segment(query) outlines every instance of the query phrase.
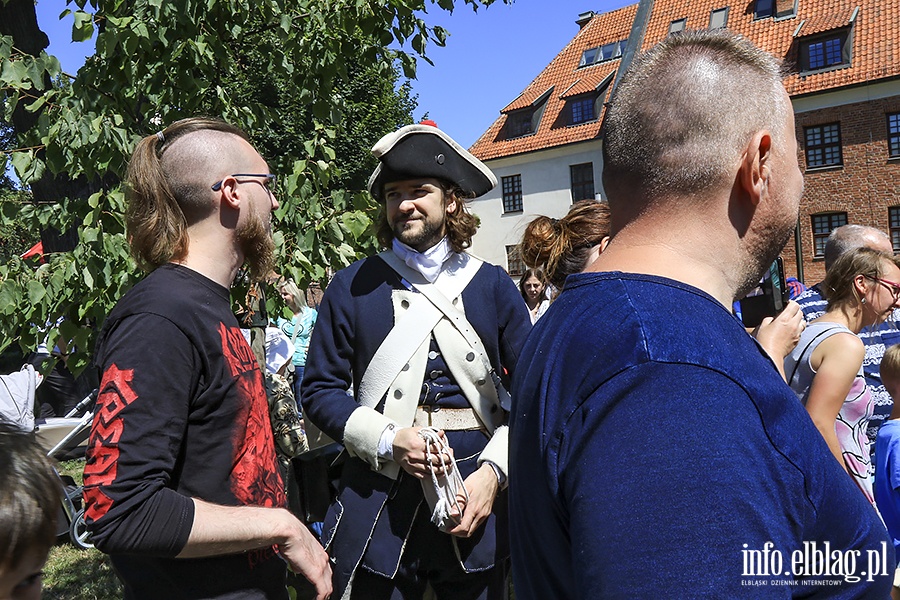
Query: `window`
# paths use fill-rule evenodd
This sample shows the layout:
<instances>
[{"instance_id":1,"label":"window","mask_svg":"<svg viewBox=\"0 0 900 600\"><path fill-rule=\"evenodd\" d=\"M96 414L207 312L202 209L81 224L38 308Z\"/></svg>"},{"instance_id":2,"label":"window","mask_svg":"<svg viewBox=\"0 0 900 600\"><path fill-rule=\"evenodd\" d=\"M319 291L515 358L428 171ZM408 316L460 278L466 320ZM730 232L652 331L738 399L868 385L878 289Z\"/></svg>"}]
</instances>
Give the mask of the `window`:
<instances>
[{"instance_id":1,"label":"window","mask_svg":"<svg viewBox=\"0 0 900 600\"><path fill-rule=\"evenodd\" d=\"M841 32L831 32L827 35L809 39L800 43L800 59L802 71L816 71L850 64L850 44L847 43L849 36L847 31Z\"/></svg>"},{"instance_id":2,"label":"window","mask_svg":"<svg viewBox=\"0 0 900 600\"><path fill-rule=\"evenodd\" d=\"M727 26L729 7L726 7L721 9L711 10L710 19L709 29L725 28Z\"/></svg>"},{"instance_id":3,"label":"window","mask_svg":"<svg viewBox=\"0 0 900 600\"><path fill-rule=\"evenodd\" d=\"M805 150L807 169L838 165L842 165L842 156L840 132L840 125L835 123L823 125L813 126L804 128L806 146Z\"/></svg>"},{"instance_id":4,"label":"window","mask_svg":"<svg viewBox=\"0 0 900 600\"><path fill-rule=\"evenodd\" d=\"M507 271L510 276L514 277L521 276L525 271L525 264L521 257L521 254L518 245L507 245L506 247L507 263Z\"/></svg>"},{"instance_id":5,"label":"window","mask_svg":"<svg viewBox=\"0 0 900 600\"><path fill-rule=\"evenodd\" d=\"M814 246L814 258L824 258L824 253L825 245L829 235L833 229L847 224L847 215L844 211L837 213L832 213L816 214L811 216Z\"/></svg>"},{"instance_id":6,"label":"window","mask_svg":"<svg viewBox=\"0 0 900 600\"><path fill-rule=\"evenodd\" d=\"M775 4L775 0L756 0L755 13L755 18L760 19L770 17L774 15Z\"/></svg>"},{"instance_id":7,"label":"window","mask_svg":"<svg viewBox=\"0 0 900 600\"><path fill-rule=\"evenodd\" d=\"M592 163L582 163L584 164L570 165L571 188L572 200L574 202L585 199L592 199L595 197L593 173L593 167Z\"/></svg>"},{"instance_id":8,"label":"window","mask_svg":"<svg viewBox=\"0 0 900 600\"><path fill-rule=\"evenodd\" d=\"M888 142L889 156L893 158L896 157L900 157L900 113L887 114L888 138Z\"/></svg>"},{"instance_id":9,"label":"window","mask_svg":"<svg viewBox=\"0 0 900 600\"><path fill-rule=\"evenodd\" d=\"M900 253L900 206L896 206L892 207L889 207L889 230L894 253Z\"/></svg>"},{"instance_id":10,"label":"window","mask_svg":"<svg viewBox=\"0 0 900 600\"><path fill-rule=\"evenodd\" d=\"M521 175L515 175L502 177L502 193L504 213L519 212L523 211L523 202L521 182Z\"/></svg>"},{"instance_id":11,"label":"window","mask_svg":"<svg viewBox=\"0 0 900 600\"><path fill-rule=\"evenodd\" d=\"M597 47L590 48L584 51L578 66L583 67L620 57L624 52L628 39L610 43Z\"/></svg>"},{"instance_id":12,"label":"window","mask_svg":"<svg viewBox=\"0 0 900 600\"><path fill-rule=\"evenodd\" d=\"M571 117L570 124L578 124L596 120L596 113L595 109L596 103L596 97L592 94L591 96L576 98L571 101Z\"/></svg>"},{"instance_id":13,"label":"window","mask_svg":"<svg viewBox=\"0 0 900 600\"><path fill-rule=\"evenodd\" d=\"M533 122L533 111L529 110L525 110L510 114L507 119L506 127L507 125L508 138L513 138L520 137L534 133Z\"/></svg>"},{"instance_id":14,"label":"window","mask_svg":"<svg viewBox=\"0 0 900 600\"><path fill-rule=\"evenodd\" d=\"M670 35L672 33L679 32L684 30L686 26L686 17L678 20L672 21L670 24L669 31Z\"/></svg>"}]
</instances>

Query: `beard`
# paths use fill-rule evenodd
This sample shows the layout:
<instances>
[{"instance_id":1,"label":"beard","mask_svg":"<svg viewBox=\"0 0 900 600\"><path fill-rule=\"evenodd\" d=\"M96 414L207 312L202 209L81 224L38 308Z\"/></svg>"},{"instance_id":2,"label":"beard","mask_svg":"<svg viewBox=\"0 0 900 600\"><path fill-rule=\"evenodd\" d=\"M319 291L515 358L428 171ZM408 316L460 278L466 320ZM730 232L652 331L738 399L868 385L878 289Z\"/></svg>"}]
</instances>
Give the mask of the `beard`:
<instances>
[{"instance_id":1,"label":"beard","mask_svg":"<svg viewBox=\"0 0 900 600\"><path fill-rule=\"evenodd\" d=\"M243 225L238 228L235 233L237 242L244 256L245 263L247 266L250 279L254 282L260 281L274 269L274 243L270 229L265 224L257 211L251 203L248 218Z\"/></svg>"},{"instance_id":2,"label":"beard","mask_svg":"<svg viewBox=\"0 0 900 600\"><path fill-rule=\"evenodd\" d=\"M424 251L438 243L445 235L443 219L439 222L429 219L422 219L417 221L401 223L393 223L392 230L395 238L410 247L420 251ZM421 227L416 230L415 223L420 223Z\"/></svg>"},{"instance_id":3,"label":"beard","mask_svg":"<svg viewBox=\"0 0 900 600\"><path fill-rule=\"evenodd\" d=\"M752 248L743 272L744 276L742 282L736 291L735 299L742 299L752 290L759 285L761 279L785 247L794 230L797 221L786 221L778 224L771 224L763 229L760 233L759 240Z\"/></svg>"}]
</instances>

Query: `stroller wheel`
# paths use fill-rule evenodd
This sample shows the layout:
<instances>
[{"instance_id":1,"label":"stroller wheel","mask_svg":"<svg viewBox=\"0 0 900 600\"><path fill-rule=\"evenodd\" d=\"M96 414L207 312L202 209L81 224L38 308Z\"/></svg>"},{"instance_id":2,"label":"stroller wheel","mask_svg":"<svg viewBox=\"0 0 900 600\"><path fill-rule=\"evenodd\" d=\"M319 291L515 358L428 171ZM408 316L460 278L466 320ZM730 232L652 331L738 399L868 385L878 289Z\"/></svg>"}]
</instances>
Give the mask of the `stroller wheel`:
<instances>
[{"instance_id":1,"label":"stroller wheel","mask_svg":"<svg viewBox=\"0 0 900 600\"><path fill-rule=\"evenodd\" d=\"M70 525L69 532L70 538L74 546L82 550L95 548L91 541L90 534L87 530L84 520L84 509L82 508L76 512Z\"/></svg>"}]
</instances>

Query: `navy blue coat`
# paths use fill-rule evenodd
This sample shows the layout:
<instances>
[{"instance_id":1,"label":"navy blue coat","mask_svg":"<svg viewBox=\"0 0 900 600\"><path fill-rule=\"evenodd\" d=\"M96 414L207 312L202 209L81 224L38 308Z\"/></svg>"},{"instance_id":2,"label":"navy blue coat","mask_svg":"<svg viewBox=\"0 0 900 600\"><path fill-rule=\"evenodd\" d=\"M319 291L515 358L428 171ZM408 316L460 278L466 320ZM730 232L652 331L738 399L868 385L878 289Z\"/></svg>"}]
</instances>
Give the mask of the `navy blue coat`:
<instances>
[{"instance_id":1,"label":"navy blue coat","mask_svg":"<svg viewBox=\"0 0 900 600\"><path fill-rule=\"evenodd\" d=\"M335 440L342 441L346 422L358 405L345 391L352 386L357 389L371 359L393 326L391 295L393 290L406 289L399 276L379 257L369 257L336 274L326 290L310 345L302 387L302 403L305 416ZM395 481L373 470L361 460L351 457L346 462L336 501L326 517L324 541L336 562L337 583L346 582L364 551L366 568L390 576L395 567L416 511L423 498L419 481L405 474ZM531 326L523 300L508 275L499 267L484 263L462 294L466 316L482 340L490 361L497 372L511 374ZM508 556L505 493L501 493L494 505L494 513L473 537L466 540L456 539L466 570L485 570ZM476 469L477 455L488 441L483 433L471 432L450 432L449 440L458 458L473 455L474 459L458 462L463 479Z\"/></svg>"}]
</instances>

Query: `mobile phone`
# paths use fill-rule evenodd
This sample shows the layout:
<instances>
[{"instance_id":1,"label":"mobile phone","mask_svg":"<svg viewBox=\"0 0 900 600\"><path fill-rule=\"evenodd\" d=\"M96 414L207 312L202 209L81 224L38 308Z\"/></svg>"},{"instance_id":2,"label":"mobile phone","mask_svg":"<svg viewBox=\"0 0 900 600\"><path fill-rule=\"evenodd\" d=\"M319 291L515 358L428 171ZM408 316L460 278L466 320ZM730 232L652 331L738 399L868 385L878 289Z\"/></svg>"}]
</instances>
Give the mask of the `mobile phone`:
<instances>
[{"instance_id":1,"label":"mobile phone","mask_svg":"<svg viewBox=\"0 0 900 600\"><path fill-rule=\"evenodd\" d=\"M760 281L760 284L739 302L742 321L745 327L757 327L765 317L773 317L780 313L788 303L790 296L784 274L783 259L779 256L771 265Z\"/></svg>"}]
</instances>

